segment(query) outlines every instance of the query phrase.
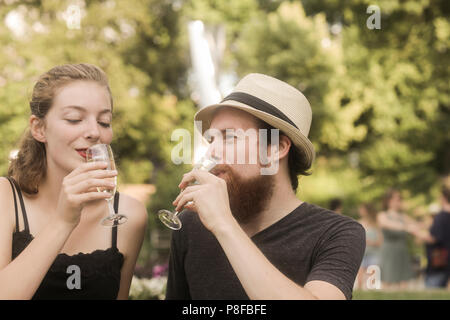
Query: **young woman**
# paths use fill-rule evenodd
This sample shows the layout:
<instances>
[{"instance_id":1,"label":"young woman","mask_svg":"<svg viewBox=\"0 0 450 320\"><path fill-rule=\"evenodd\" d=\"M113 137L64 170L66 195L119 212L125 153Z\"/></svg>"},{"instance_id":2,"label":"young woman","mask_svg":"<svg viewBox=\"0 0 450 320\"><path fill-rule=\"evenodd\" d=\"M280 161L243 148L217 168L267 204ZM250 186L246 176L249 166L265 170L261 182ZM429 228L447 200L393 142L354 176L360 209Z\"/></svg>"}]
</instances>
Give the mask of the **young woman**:
<instances>
[{"instance_id":1,"label":"young woman","mask_svg":"<svg viewBox=\"0 0 450 320\"><path fill-rule=\"evenodd\" d=\"M108 213L106 198L110 195L96 191L97 187L112 188L110 178L116 176L117 172L105 169L105 163L86 163L85 152L88 147L99 143L110 144L113 136L111 124L113 107L113 100L106 76L98 67L87 64L71 64L56 67L42 75L35 85L30 103L31 113L29 121L30 127L23 138L17 157L11 161L7 178L0 178L0 202L2 206L0 213L0 299L127 299L135 264L142 244L147 221L147 211L140 202L126 195L117 193L115 199L115 210L128 216L128 221L120 226L110 227L101 226L100 222Z\"/></svg>"},{"instance_id":2,"label":"young woman","mask_svg":"<svg viewBox=\"0 0 450 320\"><path fill-rule=\"evenodd\" d=\"M384 211L379 213L377 217L377 222L383 233L383 242L380 254L381 261L380 264L382 285L384 289L402 290L407 289L408 281L413 278L412 260L409 251L407 241L408 234L412 234L417 228L417 223L406 214L402 212L402 200L400 192L394 189L389 189L386 194L383 203L383 207Z\"/></svg>"}]
</instances>

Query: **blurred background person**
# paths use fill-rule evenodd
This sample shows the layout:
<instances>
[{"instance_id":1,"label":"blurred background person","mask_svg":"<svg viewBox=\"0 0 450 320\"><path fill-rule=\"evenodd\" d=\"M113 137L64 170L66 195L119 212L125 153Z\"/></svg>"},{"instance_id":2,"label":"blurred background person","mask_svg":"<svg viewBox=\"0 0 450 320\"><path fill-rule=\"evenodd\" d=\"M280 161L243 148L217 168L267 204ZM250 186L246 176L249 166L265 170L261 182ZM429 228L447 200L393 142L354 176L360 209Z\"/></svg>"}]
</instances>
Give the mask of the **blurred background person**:
<instances>
[{"instance_id":1,"label":"blurred background person","mask_svg":"<svg viewBox=\"0 0 450 320\"><path fill-rule=\"evenodd\" d=\"M381 230L377 222L377 211L372 204L363 204L359 206L358 210L360 218L358 221L363 226L366 231L366 248L365 252L360 269L358 274L356 286L360 289L367 289L366 285L367 275L367 267L375 265L380 267L380 250L383 240L383 235Z\"/></svg>"},{"instance_id":2,"label":"blurred background person","mask_svg":"<svg viewBox=\"0 0 450 320\"><path fill-rule=\"evenodd\" d=\"M425 230L418 228L413 233L417 238L425 242L425 246L427 259L427 266L425 272L425 284L427 288L446 288L450 289L449 283L450 265L450 258L449 254L450 248L450 178L448 177L444 179L440 196L441 209L439 213L434 216L433 222L429 230Z\"/></svg>"},{"instance_id":3,"label":"blurred background person","mask_svg":"<svg viewBox=\"0 0 450 320\"><path fill-rule=\"evenodd\" d=\"M380 260L381 278L384 289L406 289L407 285L407 281L413 278L413 273L411 257L409 253L407 239L408 233L417 228L415 221L402 212L402 200L400 192L395 189L389 189L385 195L383 202L383 211L378 214L377 221L382 231L383 237L383 242L380 253Z\"/></svg>"}]
</instances>

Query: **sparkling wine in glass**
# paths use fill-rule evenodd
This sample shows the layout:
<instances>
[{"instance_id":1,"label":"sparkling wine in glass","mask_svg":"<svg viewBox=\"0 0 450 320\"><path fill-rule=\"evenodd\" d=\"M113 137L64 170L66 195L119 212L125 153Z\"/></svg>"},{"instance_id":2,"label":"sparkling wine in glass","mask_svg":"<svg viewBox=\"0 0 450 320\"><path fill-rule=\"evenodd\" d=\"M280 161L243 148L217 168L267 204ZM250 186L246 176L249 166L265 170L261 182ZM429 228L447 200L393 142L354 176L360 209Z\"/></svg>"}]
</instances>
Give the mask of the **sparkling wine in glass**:
<instances>
[{"instance_id":1,"label":"sparkling wine in glass","mask_svg":"<svg viewBox=\"0 0 450 320\"><path fill-rule=\"evenodd\" d=\"M162 223L169 228L173 230L178 230L182 228L182 223L178 216L181 212L177 211L173 212L169 210L163 209L158 211L158 216ZM200 170L209 171L216 166L218 159L214 157L203 157L199 163L193 166L194 168ZM189 201L188 204L193 202ZM196 184L196 182L193 183Z\"/></svg>"},{"instance_id":2,"label":"sparkling wine in glass","mask_svg":"<svg viewBox=\"0 0 450 320\"><path fill-rule=\"evenodd\" d=\"M97 144L87 149L86 154L86 162L105 162L109 165L104 170L116 170L116 164L115 166L114 156L110 145L104 144ZM117 176L112 178L107 178L114 183L114 188L110 189L111 188L98 187L96 191L108 193L112 196L106 199L108 205L109 215L101 220L101 225L112 227L112 226L125 223L127 221L127 217L122 214L116 214L113 207L114 197L117 187Z\"/></svg>"}]
</instances>

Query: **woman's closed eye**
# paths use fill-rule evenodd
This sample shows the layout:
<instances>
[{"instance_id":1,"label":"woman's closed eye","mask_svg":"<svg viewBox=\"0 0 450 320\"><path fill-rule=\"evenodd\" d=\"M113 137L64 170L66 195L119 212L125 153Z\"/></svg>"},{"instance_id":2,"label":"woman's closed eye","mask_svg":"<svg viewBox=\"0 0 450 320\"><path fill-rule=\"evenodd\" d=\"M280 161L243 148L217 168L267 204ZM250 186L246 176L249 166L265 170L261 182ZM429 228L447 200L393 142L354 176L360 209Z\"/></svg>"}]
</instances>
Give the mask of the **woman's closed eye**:
<instances>
[{"instance_id":1,"label":"woman's closed eye","mask_svg":"<svg viewBox=\"0 0 450 320\"><path fill-rule=\"evenodd\" d=\"M81 119L64 119L71 124L76 124L82 121ZM109 128L111 125L110 123L101 121L98 121L98 124L105 128Z\"/></svg>"},{"instance_id":2,"label":"woman's closed eye","mask_svg":"<svg viewBox=\"0 0 450 320\"><path fill-rule=\"evenodd\" d=\"M66 121L72 124L75 124L80 122L82 120L78 119L65 119Z\"/></svg>"},{"instance_id":3,"label":"woman's closed eye","mask_svg":"<svg viewBox=\"0 0 450 320\"><path fill-rule=\"evenodd\" d=\"M112 125L110 123L102 122L98 122L101 126L105 128L108 128Z\"/></svg>"}]
</instances>

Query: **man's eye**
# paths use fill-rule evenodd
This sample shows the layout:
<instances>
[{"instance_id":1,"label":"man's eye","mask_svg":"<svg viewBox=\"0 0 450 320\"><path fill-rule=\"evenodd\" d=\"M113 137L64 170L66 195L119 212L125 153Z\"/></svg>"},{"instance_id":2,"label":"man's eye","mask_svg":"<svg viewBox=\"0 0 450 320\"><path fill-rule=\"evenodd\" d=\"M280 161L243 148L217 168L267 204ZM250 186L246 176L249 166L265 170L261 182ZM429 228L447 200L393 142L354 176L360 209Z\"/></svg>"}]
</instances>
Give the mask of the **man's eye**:
<instances>
[{"instance_id":1,"label":"man's eye","mask_svg":"<svg viewBox=\"0 0 450 320\"><path fill-rule=\"evenodd\" d=\"M235 140L236 138L237 140L237 136L235 135L228 135L225 137L226 141L230 142Z\"/></svg>"}]
</instances>

